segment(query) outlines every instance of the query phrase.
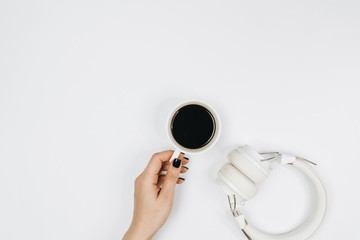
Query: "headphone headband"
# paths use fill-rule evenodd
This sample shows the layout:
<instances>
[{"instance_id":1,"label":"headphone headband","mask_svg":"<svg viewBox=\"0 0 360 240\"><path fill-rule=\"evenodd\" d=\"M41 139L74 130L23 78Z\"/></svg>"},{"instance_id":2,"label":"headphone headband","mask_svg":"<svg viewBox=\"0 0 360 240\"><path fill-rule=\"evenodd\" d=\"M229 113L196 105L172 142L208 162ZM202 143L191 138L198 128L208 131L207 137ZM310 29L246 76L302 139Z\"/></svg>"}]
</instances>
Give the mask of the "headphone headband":
<instances>
[{"instance_id":1,"label":"headphone headband","mask_svg":"<svg viewBox=\"0 0 360 240\"><path fill-rule=\"evenodd\" d=\"M316 164L303 158L287 154L275 152L270 153L259 153L263 155L268 154L275 154L275 157L260 160L260 161L279 160L281 164L288 164L293 166L304 174L311 182L315 190L315 203L310 215L305 222L291 231L281 234L273 234L267 233L258 229L247 222L244 215L239 212L236 205L238 194L233 193L233 203L228 193L232 190L226 190L228 195L230 208L242 231L249 240L304 240L310 238L322 223L326 213L327 204L327 200L325 188L318 175L309 163ZM218 175L218 179L223 177ZM246 200L248 199L240 199L240 201ZM249 145L244 147L249 148ZM245 175L247 173L241 172Z\"/></svg>"}]
</instances>

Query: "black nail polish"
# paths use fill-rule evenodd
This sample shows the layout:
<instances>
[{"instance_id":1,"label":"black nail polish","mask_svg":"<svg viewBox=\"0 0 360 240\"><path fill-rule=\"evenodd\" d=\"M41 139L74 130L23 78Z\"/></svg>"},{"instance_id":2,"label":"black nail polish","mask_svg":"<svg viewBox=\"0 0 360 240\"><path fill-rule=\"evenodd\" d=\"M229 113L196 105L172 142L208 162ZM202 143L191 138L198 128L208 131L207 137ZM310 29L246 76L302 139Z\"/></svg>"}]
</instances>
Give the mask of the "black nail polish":
<instances>
[{"instance_id":1,"label":"black nail polish","mask_svg":"<svg viewBox=\"0 0 360 240\"><path fill-rule=\"evenodd\" d=\"M183 152L179 152L184 155L186 154Z\"/></svg>"},{"instance_id":2,"label":"black nail polish","mask_svg":"<svg viewBox=\"0 0 360 240\"><path fill-rule=\"evenodd\" d=\"M173 165L175 168L179 168L181 163L181 159L175 158L173 161Z\"/></svg>"},{"instance_id":3,"label":"black nail polish","mask_svg":"<svg viewBox=\"0 0 360 240\"><path fill-rule=\"evenodd\" d=\"M187 166L183 166L184 168L189 169Z\"/></svg>"},{"instance_id":4,"label":"black nail polish","mask_svg":"<svg viewBox=\"0 0 360 240\"><path fill-rule=\"evenodd\" d=\"M189 160L189 158L187 157L183 157L184 159Z\"/></svg>"},{"instance_id":5,"label":"black nail polish","mask_svg":"<svg viewBox=\"0 0 360 240\"><path fill-rule=\"evenodd\" d=\"M185 178L179 177L179 179L183 180L184 182L185 180Z\"/></svg>"}]
</instances>

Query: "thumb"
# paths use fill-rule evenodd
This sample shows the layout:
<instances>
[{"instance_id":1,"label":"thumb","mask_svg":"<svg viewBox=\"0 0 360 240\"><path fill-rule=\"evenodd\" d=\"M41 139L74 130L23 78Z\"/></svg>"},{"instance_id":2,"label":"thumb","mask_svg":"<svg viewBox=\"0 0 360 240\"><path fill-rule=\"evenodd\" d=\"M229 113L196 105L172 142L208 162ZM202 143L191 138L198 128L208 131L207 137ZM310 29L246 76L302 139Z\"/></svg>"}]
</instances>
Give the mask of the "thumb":
<instances>
[{"instance_id":1,"label":"thumb","mask_svg":"<svg viewBox=\"0 0 360 240\"><path fill-rule=\"evenodd\" d=\"M178 180L180 173L181 165L181 159L177 158L175 158L171 164L166 174L161 192L160 191L160 196L167 198L172 198L174 194L176 184Z\"/></svg>"}]
</instances>

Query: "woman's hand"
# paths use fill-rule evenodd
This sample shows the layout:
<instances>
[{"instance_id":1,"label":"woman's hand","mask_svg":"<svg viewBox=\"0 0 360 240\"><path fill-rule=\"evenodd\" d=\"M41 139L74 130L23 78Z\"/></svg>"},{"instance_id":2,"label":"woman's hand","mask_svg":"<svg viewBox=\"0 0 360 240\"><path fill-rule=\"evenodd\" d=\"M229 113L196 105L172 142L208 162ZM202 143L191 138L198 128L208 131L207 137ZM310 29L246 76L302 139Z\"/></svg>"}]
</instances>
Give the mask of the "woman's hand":
<instances>
[{"instance_id":1,"label":"woman's hand","mask_svg":"<svg viewBox=\"0 0 360 240\"><path fill-rule=\"evenodd\" d=\"M187 164L189 159L185 157L183 153L171 163L169 161L174 151L170 150L153 154L146 168L135 180L134 209L132 222L128 230L122 240L146 240L151 239L154 235L165 222L171 212L174 196L175 186L184 182L185 179L179 177L179 173L184 173L189 169L183 165ZM167 171L166 175L159 175L163 171Z\"/></svg>"}]
</instances>

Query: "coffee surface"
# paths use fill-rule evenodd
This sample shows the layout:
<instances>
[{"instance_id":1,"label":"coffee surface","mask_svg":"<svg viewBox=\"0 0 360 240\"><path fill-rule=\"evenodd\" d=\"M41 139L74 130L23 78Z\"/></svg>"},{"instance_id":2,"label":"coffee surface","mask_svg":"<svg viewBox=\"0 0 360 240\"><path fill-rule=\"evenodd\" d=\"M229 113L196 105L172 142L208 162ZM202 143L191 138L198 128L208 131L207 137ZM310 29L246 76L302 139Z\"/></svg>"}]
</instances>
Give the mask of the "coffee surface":
<instances>
[{"instance_id":1,"label":"coffee surface","mask_svg":"<svg viewBox=\"0 0 360 240\"><path fill-rule=\"evenodd\" d=\"M215 132L216 124L213 116L209 110L202 106L195 104L191 104L182 107L175 113L172 119L171 124L171 132L173 136L177 143L186 148L193 149L197 149L203 147L209 143L213 137Z\"/></svg>"}]
</instances>

